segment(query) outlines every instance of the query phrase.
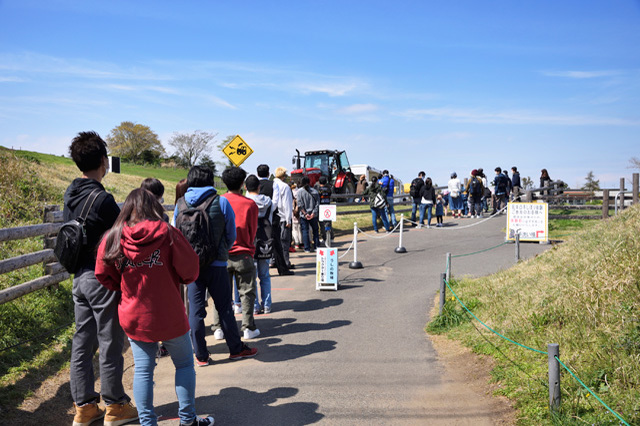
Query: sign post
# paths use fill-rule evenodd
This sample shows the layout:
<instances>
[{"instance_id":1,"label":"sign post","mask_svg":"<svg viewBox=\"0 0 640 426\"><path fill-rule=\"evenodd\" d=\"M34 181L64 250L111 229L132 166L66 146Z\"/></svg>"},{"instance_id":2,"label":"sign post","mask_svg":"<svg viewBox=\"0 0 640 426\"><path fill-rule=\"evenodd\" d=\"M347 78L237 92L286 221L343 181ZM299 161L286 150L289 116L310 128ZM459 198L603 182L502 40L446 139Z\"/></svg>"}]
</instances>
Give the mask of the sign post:
<instances>
[{"instance_id":1,"label":"sign post","mask_svg":"<svg viewBox=\"0 0 640 426\"><path fill-rule=\"evenodd\" d=\"M507 226L506 237L507 241L515 241L518 234L519 236L519 241L537 241L541 243L548 243L548 204L543 202L511 202L508 204L507 217Z\"/></svg>"},{"instance_id":2,"label":"sign post","mask_svg":"<svg viewBox=\"0 0 640 426\"><path fill-rule=\"evenodd\" d=\"M245 141L238 135L237 135L223 148L223 152L236 167L238 167L254 152Z\"/></svg>"},{"instance_id":3,"label":"sign post","mask_svg":"<svg viewBox=\"0 0 640 426\"><path fill-rule=\"evenodd\" d=\"M316 290L338 290L338 250L335 248L318 248L316 256L317 271L316 276Z\"/></svg>"}]
</instances>

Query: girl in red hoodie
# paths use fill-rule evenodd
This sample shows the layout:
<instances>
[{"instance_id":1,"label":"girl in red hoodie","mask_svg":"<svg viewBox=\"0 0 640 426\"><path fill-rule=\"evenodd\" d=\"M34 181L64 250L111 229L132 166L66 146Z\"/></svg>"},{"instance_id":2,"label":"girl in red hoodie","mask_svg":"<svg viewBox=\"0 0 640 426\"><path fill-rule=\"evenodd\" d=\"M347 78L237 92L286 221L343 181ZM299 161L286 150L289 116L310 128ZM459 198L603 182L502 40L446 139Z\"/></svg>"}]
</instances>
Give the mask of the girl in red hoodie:
<instances>
[{"instance_id":1,"label":"girl in red hoodie","mask_svg":"<svg viewBox=\"0 0 640 426\"><path fill-rule=\"evenodd\" d=\"M138 410L141 425L157 425L153 404L153 376L158 341L162 341L169 352L176 369L175 386L179 404L179 416L182 425L207 426L213 424L213 417L199 418L195 412L195 373L193 361L193 351L189 334L189 324L180 295L180 284L194 282L199 275L199 260L189 243L179 231L162 220L163 208L154 195L145 189L139 188L129 194L114 225L101 242L97 253L96 276L103 286L122 293L118 309L120 324L129 338L135 365L133 391Z\"/></svg>"}]
</instances>

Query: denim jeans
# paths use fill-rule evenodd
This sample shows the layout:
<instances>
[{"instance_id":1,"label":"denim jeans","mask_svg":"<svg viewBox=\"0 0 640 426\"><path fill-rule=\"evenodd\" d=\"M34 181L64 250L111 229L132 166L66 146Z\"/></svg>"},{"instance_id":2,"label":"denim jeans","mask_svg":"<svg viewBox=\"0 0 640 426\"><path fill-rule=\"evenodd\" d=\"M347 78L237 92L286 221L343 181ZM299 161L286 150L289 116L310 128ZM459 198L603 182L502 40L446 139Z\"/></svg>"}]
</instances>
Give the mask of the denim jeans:
<instances>
[{"instance_id":1,"label":"denim jeans","mask_svg":"<svg viewBox=\"0 0 640 426\"><path fill-rule=\"evenodd\" d=\"M195 391L196 381L193 358L193 351L188 331L185 335L169 340L163 341L164 347L168 350L175 368L175 390L178 400L180 421L184 424L190 424L196 417L195 404ZM141 425L157 425L157 417L154 411L153 398L153 390L154 384L153 377L156 364L157 342L147 342L139 341L129 338L135 366L133 386L133 391Z\"/></svg>"},{"instance_id":2,"label":"denim jeans","mask_svg":"<svg viewBox=\"0 0 640 426\"><path fill-rule=\"evenodd\" d=\"M395 216L394 207L394 200L393 196L389 197L389 196L386 197L387 201L387 207L385 207L385 209L384 213L388 216L390 224L395 227L397 225L397 221Z\"/></svg>"},{"instance_id":3,"label":"denim jeans","mask_svg":"<svg viewBox=\"0 0 640 426\"><path fill-rule=\"evenodd\" d=\"M260 294L256 298L255 307L257 311L260 307L261 304L264 309L271 308L272 301L271 292L271 282L269 268L269 259L258 259L256 263L257 276L259 280Z\"/></svg>"},{"instance_id":4,"label":"denim jeans","mask_svg":"<svg viewBox=\"0 0 640 426\"><path fill-rule=\"evenodd\" d=\"M311 251L311 245L309 233L309 228L310 226L313 233L313 237L315 248L317 248L320 246L319 239L319 229L318 218L316 217L310 220L305 219L301 214L300 223L302 231L303 242L305 251Z\"/></svg>"},{"instance_id":5,"label":"denim jeans","mask_svg":"<svg viewBox=\"0 0 640 426\"><path fill-rule=\"evenodd\" d=\"M210 266L205 268L201 268L199 277L195 282L188 285L189 308L189 320L194 351L197 358L205 361L209 355L205 339L206 331L204 321L207 306L206 295L207 289L211 296L220 319L220 327L223 331L227 345L231 354L238 354L242 349L242 343L232 307L232 293L226 266Z\"/></svg>"},{"instance_id":6,"label":"denim jeans","mask_svg":"<svg viewBox=\"0 0 640 426\"><path fill-rule=\"evenodd\" d=\"M414 222L416 222L416 215L419 211L421 203L419 199L417 202L414 198L412 205L411 221Z\"/></svg>"},{"instance_id":7,"label":"denim jeans","mask_svg":"<svg viewBox=\"0 0 640 426\"><path fill-rule=\"evenodd\" d=\"M420 221L419 219L420 224L424 224L424 222L425 210L427 213L427 223L430 227L430 223L432 218L432 214L433 204L429 204L423 203L425 204L420 204Z\"/></svg>"},{"instance_id":8,"label":"denim jeans","mask_svg":"<svg viewBox=\"0 0 640 426\"><path fill-rule=\"evenodd\" d=\"M377 221L377 217L380 217L384 226L385 230L390 231L391 228L390 228L388 220L384 210L382 209L371 208L372 218L372 222L374 231L378 231Z\"/></svg>"}]
</instances>

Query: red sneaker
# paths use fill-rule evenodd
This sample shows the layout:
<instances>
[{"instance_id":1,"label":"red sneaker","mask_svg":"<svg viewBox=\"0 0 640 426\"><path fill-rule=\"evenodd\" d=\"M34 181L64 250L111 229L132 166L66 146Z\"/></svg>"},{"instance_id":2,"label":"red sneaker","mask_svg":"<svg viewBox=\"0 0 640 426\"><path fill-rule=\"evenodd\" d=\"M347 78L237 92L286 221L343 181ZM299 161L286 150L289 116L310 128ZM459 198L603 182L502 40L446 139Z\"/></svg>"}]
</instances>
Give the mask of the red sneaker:
<instances>
[{"instance_id":1,"label":"red sneaker","mask_svg":"<svg viewBox=\"0 0 640 426\"><path fill-rule=\"evenodd\" d=\"M289 248L289 252L293 253L297 252L296 251L295 247L291 246Z\"/></svg>"},{"instance_id":2,"label":"red sneaker","mask_svg":"<svg viewBox=\"0 0 640 426\"><path fill-rule=\"evenodd\" d=\"M240 353L235 354L231 354L229 357L230 360L235 360L252 357L256 355L258 351L257 348L250 348L248 345L244 344L242 349Z\"/></svg>"}]
</instances>

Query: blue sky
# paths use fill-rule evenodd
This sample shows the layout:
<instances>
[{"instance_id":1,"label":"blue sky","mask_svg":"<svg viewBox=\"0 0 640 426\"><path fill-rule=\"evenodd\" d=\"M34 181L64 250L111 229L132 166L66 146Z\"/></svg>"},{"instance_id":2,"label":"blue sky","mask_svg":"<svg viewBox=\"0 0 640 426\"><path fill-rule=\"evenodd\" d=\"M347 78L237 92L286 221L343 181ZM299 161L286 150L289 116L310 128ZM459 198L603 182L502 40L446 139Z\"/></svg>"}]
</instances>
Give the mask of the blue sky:
<instances>
[{"instance_id":1,"label":"blue sky","mask_svg":"<svg viewBox=\"0 0 640 426\"><path fill-rule=\"evenodd\" d=\"M351 162L385 168L407 183L422 169L439 184L445 184L453 170L466 177L472 168L519 167L521 174L538 180L541 168L547 168L553 179L562 179L572 186L581 185L591 169L604 187L617 187L620 177L630 177L629 158L640 157L640 2L628 0L594 1L271 1L124 1L0 0L0 145L63 155L77 131L96 130L104 137L123 120L148 125L171 152L167 142L173 133L200 130L218 133L218 140L239 133L255 152L242 166L252 173L260 162L290 168L295 149L346 149Z\"/></svg>"}]
</instances>

